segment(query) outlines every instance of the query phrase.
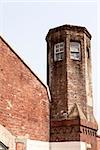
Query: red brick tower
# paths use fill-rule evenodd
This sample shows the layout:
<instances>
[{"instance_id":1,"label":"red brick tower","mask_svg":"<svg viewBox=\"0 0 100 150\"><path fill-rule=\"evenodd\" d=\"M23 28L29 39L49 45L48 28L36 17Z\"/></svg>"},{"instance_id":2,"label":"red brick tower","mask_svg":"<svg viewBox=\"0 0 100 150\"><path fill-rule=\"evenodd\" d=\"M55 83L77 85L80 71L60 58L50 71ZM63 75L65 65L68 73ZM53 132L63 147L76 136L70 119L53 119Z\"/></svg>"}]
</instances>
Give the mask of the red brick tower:
<instances>
[{"instance_id":1,"label":"red brick tower","mask_svg":"<svg viewBox=\"0 0 100 150\"><path fill-rule=\"evenodd\" d=\"M97 131L97 124L94 117L93 112L92 88L91 79L91 36L85 27L74 26L68 25L64 25L53 29L50 29L48 33L46 38L47 42L47 61L48 65L47 70L47 79L48 85L50 89L51 95L51 103L50 110L51 114L50 116L51 120L50 137L51 146L51 150L55 150L59 148L62 150L66 150L64 149L68 146L68 150L79 150L84 150L88 149L95 150L97 149L96 135Z\"/></svg>"}]
</instances>

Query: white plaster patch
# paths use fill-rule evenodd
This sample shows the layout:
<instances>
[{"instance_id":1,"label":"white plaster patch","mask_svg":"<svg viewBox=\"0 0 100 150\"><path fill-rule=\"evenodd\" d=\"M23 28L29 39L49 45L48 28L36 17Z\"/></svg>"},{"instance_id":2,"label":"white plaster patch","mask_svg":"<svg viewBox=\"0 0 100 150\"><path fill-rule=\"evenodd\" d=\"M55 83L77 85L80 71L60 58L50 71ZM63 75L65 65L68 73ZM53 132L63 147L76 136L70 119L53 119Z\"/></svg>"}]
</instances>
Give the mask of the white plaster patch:
<instances>
[{"instance_id":1,"label":"white plaster patch","mask_svg":"<svg viewBox=\"0 0 100 150\"><path fill-rule=\"evenodd\" d=\"M15 138L6 128L1 125L0 126L0 141L5 145L8 147L9 147L10 150L15 150Z\"/></svg>"},{"instance_id":2,"label":"white plaster patch","mask_svg":"<svg viewBox=\"0 0 100 150\"><path fill-rule=\"evenodd\" d=\"M85 142L51 142L50 145L50 150L87 150L87 148L85 147L87 147Z\"/></svg>"},{"instance_id":3,"label":"white plaster patch","mask_svg":"<svg viewBox=\"0 0 100 150\"><path fill-rule=\"evenodd\" d=\"M26 146L26 150L50 150L49 147L49 142L40 141L30 140L28 138Z\"/></svg>"},{"instance_id":4,"label":"white plaster patch","mask_svg":"<svg viewBox=\"0 0 100 150\"><path fill-rule=\"evenodd\" d=\"M13 107L12 106L11 100L8 100L7 102L9 109Z\"/></svg>"}]
</instances>

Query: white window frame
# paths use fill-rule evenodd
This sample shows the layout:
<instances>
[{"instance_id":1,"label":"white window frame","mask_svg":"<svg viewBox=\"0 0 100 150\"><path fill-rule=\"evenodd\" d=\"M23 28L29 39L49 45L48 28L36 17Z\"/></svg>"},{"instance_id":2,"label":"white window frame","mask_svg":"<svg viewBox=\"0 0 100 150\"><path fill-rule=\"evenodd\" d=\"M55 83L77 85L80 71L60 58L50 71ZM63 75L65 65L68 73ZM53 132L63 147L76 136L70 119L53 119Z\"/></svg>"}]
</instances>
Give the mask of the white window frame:
<instances>
[{"instance_id":1,"label":"white window frame","mask_svg":"<svg viewBox=\"0 0 100 150\"><path fill-rule=\"evenodd\" d=\"M70 43L70 58L74 60L80 60L80 42L72 41ZM76 44L76 48L75 46ZM76 55L76 56L75 57L75 55ZM77 58L77 56L78 56L78 57Z\"/></svg>"},{"instance_id":2,"label":"white window frame","mask_svg":"<svg viewBox=\"0 0 100 150\"><path fill-rule=\"evenodd\" d=\"M54 45L54 61L60 61L64 59L64 42L61 42Z\"/></svg>"}]
</instances>

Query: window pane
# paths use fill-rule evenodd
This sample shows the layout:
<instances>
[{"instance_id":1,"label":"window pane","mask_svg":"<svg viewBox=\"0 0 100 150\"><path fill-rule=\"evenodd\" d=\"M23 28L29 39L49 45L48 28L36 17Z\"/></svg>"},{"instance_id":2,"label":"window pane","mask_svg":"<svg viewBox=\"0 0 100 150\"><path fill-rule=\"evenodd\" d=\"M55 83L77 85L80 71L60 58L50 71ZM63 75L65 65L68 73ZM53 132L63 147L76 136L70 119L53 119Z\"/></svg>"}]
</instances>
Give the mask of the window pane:
<instances>
[{"instance_id":1,"label":"window pane","mask_svg":"<svg viewBox=\"0 0 100 150\"><path fill-rule=\"evenodd\" d=\"M56 55L56 59L54 60L59 61L60 59L59 53L58 52Z\"/></svg>"},{"instance_id":2,"label":"window pane","mask_svg":"<svg viewBox=\"0 0 100 150\"><path fill-rule=\"evenodd\" d=\"M64 49L62 48L60 48L60 51L64 51Z\"/></svg>"},{"instance_id":3,"label":"window pane","mask_svg":"<svg viewBox=\"0 0 100 150\"><path fill-rule=\"evenodd\" d=\"M78 42L70 42L70 51L77 52L81 51L80 50L80 43Z\"/></svg>"},{"instance_id":4,"label":"window pane","mask_svg":"<svg viewBox=\"0 0 100 150\"><path fill-rule=\"evenodd\" d=\"M79 60L79 53L75 52L71 52L71 59Z\"/></svg>"},{"instance_id":5,"label":"window pane","mask_svg":"<svg viewBox=\"0 0 100 150\"><path fill-rule=\"evenodd\" d=\"M64 53L61 53L60 56L61 61L64 57Z\"/></svg>"},{"instance_id":6,"label":"window pane","mask_svg":"<svg viewBox=\"0 0 100 150\"><path fill-rule=\"evenodd\" d=\"M59 48L59 44L56 44L56 48Z\"/></svg>"},{"instance_id":7,"label":"window pane","mask_svg":"<svg viewBox=\"0 0 100 150\"><path fill-rule=\"evenodd\" d=\"M63 60L64 54L63 53L59 53L57 54L56 55L56 61L58 61Z\"/></svg>"},{"instance_id":8,"label":"window pane","mask_svg":"<svg viewBox=\"0 0 100 150\"><path fill-rule=\"evenodd\" d=\"M56 49L56 52L59 52L59 49Z\"/></svg>"},{"instance_id":9,"label":"window pane","mask_svg":"<svg viewBox=\"0 0 100 150\"><path fill-rule=\"evenodd\" d=\"M64 43L62 43L64 42L60 43L60 47L63 48L64 47Z\"/></svg>"}]
</instances>

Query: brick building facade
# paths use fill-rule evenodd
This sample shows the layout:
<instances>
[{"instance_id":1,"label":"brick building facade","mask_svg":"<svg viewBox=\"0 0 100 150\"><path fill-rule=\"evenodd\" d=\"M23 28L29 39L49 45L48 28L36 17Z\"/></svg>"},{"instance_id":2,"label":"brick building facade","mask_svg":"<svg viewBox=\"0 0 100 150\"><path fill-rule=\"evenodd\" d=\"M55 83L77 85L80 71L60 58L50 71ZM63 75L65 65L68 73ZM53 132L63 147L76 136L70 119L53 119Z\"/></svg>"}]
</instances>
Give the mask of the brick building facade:
<instances>
[{"instance_id":1,"label":"brick building facade","mask_svg":"<svg viewBox=\"0 0 100 150\"><path fill-rule=\"evenodd\" d=\"M4 144L5 146L9 147L9 150L25 150L30 142L32 146L32 140L34 146L34 140L39 141L43 141L43 143L45 143L49 141L49 108L49 104L47 90L46 86L45 86L19 57L4 40L0 37L0 142ZM48 149L43 146L43 150L47 150ZM30 147L26 149L30 150Z\"/></svg>"},{"instance_id":2,"label":"brick building facade","mask_svg":"<svg viewBox=\"0 0 100 150\"><path fill-rule=\"evenodd\" d=\"M50 29L48 33L46 38L47 42L47 60L48 64L47 71L47 83L49 87L51 96L51 101L49 101L48 92L47 88L40 80L23 61L12 49L4 40L1 36L0 39L0 150L59 150L100 150L100 138L97 134L98 127L93 114L92 86L91 81L91 36L87 29L83 27L65 25L54 29Z\"/></svg>"}]
</instances>

